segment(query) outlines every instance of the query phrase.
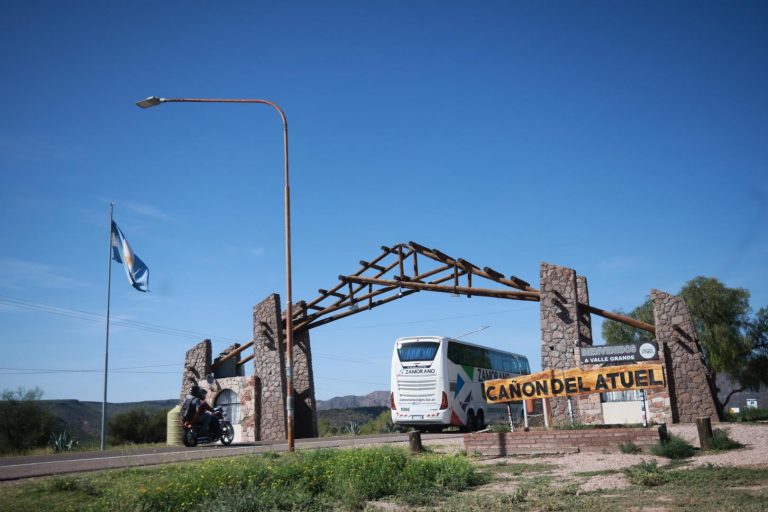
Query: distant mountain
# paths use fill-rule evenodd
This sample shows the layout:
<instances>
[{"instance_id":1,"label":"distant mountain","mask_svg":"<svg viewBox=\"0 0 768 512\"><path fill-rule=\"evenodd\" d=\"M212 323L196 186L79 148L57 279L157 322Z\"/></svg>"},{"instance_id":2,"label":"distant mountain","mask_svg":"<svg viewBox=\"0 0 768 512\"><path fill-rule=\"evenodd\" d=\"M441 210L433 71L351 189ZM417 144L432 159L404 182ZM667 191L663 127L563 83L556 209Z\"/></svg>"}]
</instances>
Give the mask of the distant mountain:
<instances>
[{"instance_id":1,"label":"distant mountain","mask_svg":"<svg viewBox=\"0 0 768 512\"><path fill-rule=\"evenodd\" d=\"M41 406L59 419L59 429L68 428L76 440L85 441L99 438L100 433L102 402L82 401L74 400L40 400ZM118 414L142 407L150 411L163 410L168 411L178 404L178 399L162 400L120 403L107 403L107 420Z\"/></svg>"},{"instance_id":2,"label":"distant mountain","mask_svg":"<svg viewBox=\"0 0 768 512\"><path fill-rule=\"evenodd\" d=\"M100 434L102 402L73 400L40 400L41 406L59 419L59 429L63 430L68 427L75 439L82 441L98 439ZM343 426L348 421L357 421L363 423L375 417L388 407L389 397L389 391L375 391L364 396L350 395L317 401L317 411L334 411L318 416L332 418L331 422ZM115 416L137 408L142 408L152 411L160 410L168 411L178 404L178 399L118 403L107 403L107 420ZM356 409L356 411L339 411L337 410Z\"/></svg>"},{"instance_id":3,"label":"distant mountain","mask_svg":"<svg viewBox=\"0 0 768 512\"><path fill-rule=\"evenodd\" d=\"M317 400L317 411L333 409L349 409L367 407L388 407L390 391L375 391L364 396L349 395L341 397L335 397L328 400Z\"/></svg>"}]
</instances>

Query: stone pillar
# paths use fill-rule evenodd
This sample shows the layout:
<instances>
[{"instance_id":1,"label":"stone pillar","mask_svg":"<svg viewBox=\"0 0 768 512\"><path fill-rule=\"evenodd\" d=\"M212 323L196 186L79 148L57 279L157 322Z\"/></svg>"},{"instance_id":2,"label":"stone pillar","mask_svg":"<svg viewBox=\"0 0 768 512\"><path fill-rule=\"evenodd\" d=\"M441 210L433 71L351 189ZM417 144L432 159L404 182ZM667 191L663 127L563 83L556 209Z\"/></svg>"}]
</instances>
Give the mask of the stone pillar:
<instances>
[{"instance_id":1,"label":"stone pillar","mask_svg":"<svg viewBox=\"0 0 768 512\"><path fill-rule=\"evenodd\" d=\"M285 370L284 359L285 347L279 295L273 294L255 306L253 311L254 329L254 365L256 412L255 436L257 440L286 440L286 419L284 399L285 381Z\"/></svg>"},{"instance_id":2,"label":"stone pillar","mask_svg":"<svg viewBox=\"0 0 768 512\"><path fill-rule=\"evenodd\" d=\"M578 353L575 349L579 344L578 308L576 272L571 269L542 262L540 269L541 352L542 369L557 369L564 370L576 366ZM550 399L554 424L563 424L568 422L567 400L562 398Z\"/></svg>"},{"instance_id":3,"label":"stone pillar","mask_svg":"<svg viewBox=\"0 0 768 512\"><path fill-rule=\"evenodd\" d=\"M588 286L586 277L577 275L576 278L576 285L578 301L578 323L579 347L592 346L593 342L591 323L591 315L588 308L589 302ZM604 421L602 410L601 394L597 393L576 396L573 400L576 405L574 410L577 421L586 424L602 424ZM577 349L575 356L575 362L574 367L580 366L580 354ZM599 367L599 365L590 365L590 368L594 368Z\"/></svg>"},{"instance_id":4,"label":"stone pillar","mask_svg":"<svg viewBox=\"0 0 768 512\"><path fill-rule=\"evenodd\" d=\"M309 329L294 334L293 369L294 403L295 407L294 414L294 438L303 438L318 437L317 426L316 405ZM294 323L301 321L306 317L306 308L304 302L300 302L293 307L296 313Z\"/></svg>"},{"instance_id":5,"label":"stone pillar","mask_svg":"<svg viewBox=\"0 0 768 512\"><path fill-rule=\"evenodd\" d=\"M659 344L661 358L664 364L667 378L672 421L677 422L694 422L697 417L709 417L713 421L719 421L719 416L710 375L705 364L691 314L683 299L657 290L651 292L657 340Z\"/></svg>"},{"instance_id":6,"label":"stone pillar","mask_svg":"<svg viewBox=\"0 0 768 512\"><path fill-rule=\"evenodd\" d=\"M578 311L579 342L580 346L593 346L593 341L591 323L591 314L587 306L589 305L589 297L587 281L586 277L577 275L576 280L577 297L579 302ZM580 306L583 304L585 307Z\"/></svg>"},{"instance_id":7,"label":"stone pillar","mask_svg":"<svg viewBox=\"0 0 768 512\"><path fill-rule=\"evenodd\" d=\"M206 377L211 372L212 348L210 339L205 339L186 352L182 382L180 396L182 402L190 392L192 386L197 382L204 382Z\"/></svg>"}]
</instances>

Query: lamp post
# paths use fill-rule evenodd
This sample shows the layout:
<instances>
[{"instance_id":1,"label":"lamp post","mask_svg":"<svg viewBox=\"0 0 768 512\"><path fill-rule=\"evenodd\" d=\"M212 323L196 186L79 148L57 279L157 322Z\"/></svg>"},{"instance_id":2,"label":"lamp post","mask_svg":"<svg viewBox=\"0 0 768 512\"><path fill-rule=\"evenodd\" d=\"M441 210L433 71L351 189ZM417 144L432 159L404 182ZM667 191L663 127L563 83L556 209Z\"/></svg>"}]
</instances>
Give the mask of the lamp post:
<instances>
[{"instance_id":1,"label":"lamp post","mask_svg":"<svg viewBox=\"0 0 768 512\"><path fill-rule=\"evenodd\" d=\"M289 168L288 151L288 130L286 116L280 107L271 101L260 99L215 99L193 98L163 98L152 96L135 103L140 107L145 109L165 103L180 103L184 102L199 103L221 103L262 104L270 106L279 113L283 124L284 146L284 174L285 180L284 193L285 215L285 255L286 277L286 347L285 351L286 363L285 373L286 379L286 407L287 443L289 451L294 451L293 421L294 417L293 390L293 322L292 297L291 246L290 204Z\"/></svg>"}]
</instances>

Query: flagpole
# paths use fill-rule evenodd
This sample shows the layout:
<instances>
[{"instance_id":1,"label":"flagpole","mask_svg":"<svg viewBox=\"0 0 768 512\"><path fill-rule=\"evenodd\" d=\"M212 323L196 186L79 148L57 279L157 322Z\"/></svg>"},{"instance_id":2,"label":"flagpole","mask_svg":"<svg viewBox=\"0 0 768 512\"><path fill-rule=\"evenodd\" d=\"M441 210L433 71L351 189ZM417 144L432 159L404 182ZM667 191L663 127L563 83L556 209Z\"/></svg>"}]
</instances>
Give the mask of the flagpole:
<instances>
[{"instance_id":1,"label":"flagpole","mask_svg":"<svg viewBox=\"0 0 768 512\"><path fill-rule=\"evenodd\" d=\"M101 417L100 450L104 452L105 446L105 434L107 398L107 378L108 374L109 346L110 307L111 291L111 276L113 244L113 232L112 228L113 222L113 203L110 203L109 241L108 266L107 308L106 319L105 353L104 372L103 396Z\"/></svg>"}]
</instances>

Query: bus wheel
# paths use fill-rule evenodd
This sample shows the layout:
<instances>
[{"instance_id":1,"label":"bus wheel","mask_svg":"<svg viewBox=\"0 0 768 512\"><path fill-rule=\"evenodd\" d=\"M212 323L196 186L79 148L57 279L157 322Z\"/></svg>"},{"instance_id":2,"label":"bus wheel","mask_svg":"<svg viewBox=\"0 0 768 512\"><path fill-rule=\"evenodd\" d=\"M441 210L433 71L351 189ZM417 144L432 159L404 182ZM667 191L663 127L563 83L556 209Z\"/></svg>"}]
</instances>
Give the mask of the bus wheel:
<instances>
[{"instance_id":1,"label":"bus wheel","mask_svg":"<svg viewBox=\"0 0 768 512\"><path fill-rule=\"evenodd\" d=\"M484 429L485 427L484 417L484 413L481 409L477 413L475 420L475 429L473 430L479 431Z\"/></svg>"},{"instance_id":2,"label":"bus wheel","mask_svg":"<svg viewBox=\"0 0 768 512\"><path fill-rule=\"evenodd\" d=\"M468 410L464 430L466 432L470 432L474 431L475 423L475 416L473 410Z\"/></svg>"}]
</instances>

